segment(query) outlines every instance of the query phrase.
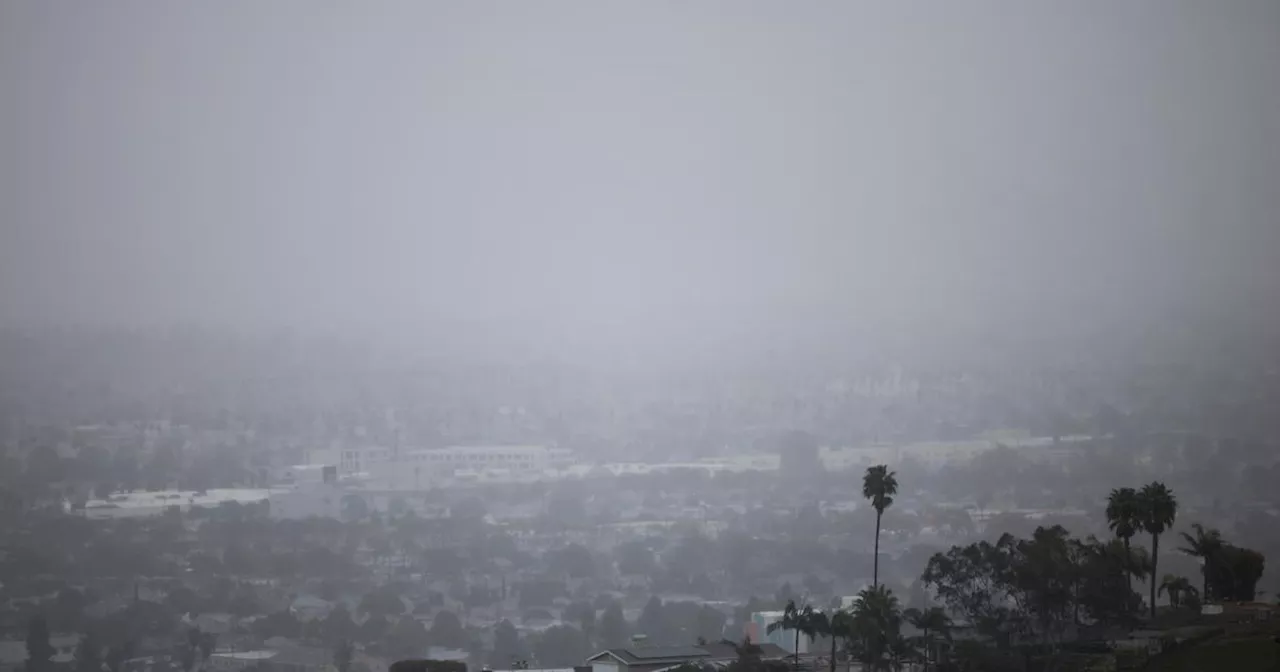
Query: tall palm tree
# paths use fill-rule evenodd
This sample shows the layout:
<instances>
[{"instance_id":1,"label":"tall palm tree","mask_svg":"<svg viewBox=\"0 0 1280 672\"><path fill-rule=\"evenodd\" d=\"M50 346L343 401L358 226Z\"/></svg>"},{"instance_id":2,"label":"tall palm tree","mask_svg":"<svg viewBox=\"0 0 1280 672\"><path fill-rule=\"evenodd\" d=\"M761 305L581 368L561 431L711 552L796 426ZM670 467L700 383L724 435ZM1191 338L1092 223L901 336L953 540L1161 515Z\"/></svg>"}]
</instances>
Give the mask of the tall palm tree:
<instances>
[{"instance_id":1,"label":"tall palm tree","mask_svg":"<svg viewBox=\"0 0 1280 672\"><path fill-rule=\"evenodd\" d=\"M1159 588L1159 594L1168 593L1171 606L1175 608L1181 606L1183 596L1193 596L1198 593L1188 578L1167 574L1163 578Z\"/></svg>"},{"instance_id":2,"label":"tall palm tree","mask_svg":"<svg viewBox=\"0 0 1280 672\"><path fill-rule=\"evenodd\" d=\"M1109 527L1119 539L1123 541L1127 558L1129 554L1131 538L1138 532L1140 525L1138 492L1132 488L1125 487L1112 490L1109 496L1105 513Z\"/></svg>"},{"instance_id":3,"label":"tall palm tree","mask_svg":"<svg viewBox=\"0 0 1280 672\"><path fill-rule=\"evenodd\" d=\"M1159 537L1175 522L1178 504L1173 493L1161 482L1152 482L1142 488L1138 495L1140 504L1140 520L1142 529L1152 535L1150 593L1150 614L1153 619L1156 614L1156 596L1158 571Z\"/></svg>"},{"instance_id":4,"label":"tall palm tree","mask_svg":"<svg viewBox=\"0 0 1280 672\"><path fill-rule=\"evenodd\" d=\"M938 634L949 640L950 638L951 619L941 607L933 607L924 610L910 608L903 611L903 619L914 627L922 631L920 639L922 646L926 670L933 659L933 639L931 635Z\"/></svg>"},{"instance_id":5,"label":"tall palm tree","mask_svg":"<svg viewBox=\"0 0 1280 672\"><path fill-rule=\"evenodd\" d=\"M876 512L876 523L873 568L873 587L878 585L878 559L879 537L883 513L893 502L893 497L897 492L898 485L894 472L888 470L887 465L877 465L868 468L864 476L863 487L863 496L870 501Z\"/></svg>"},{"instance_id":6,"label":"tall palm tree","mask_svg":"<svg viewBox=\"0 0 1280 672\"><path fill-rule=\"evenodd\" d=\"M1201 595L1206 601L1210 598L1209 587L1209 578L1214 568L1214 564L1225 543L1219 531L1215 529L1206 529L1199 523L1194 523L1192 527L1194 535L1184 532L1180 533L1185 545L1177 549L1183 553L1201 559L1202 586Z\"/></svg>"}]
</instances>

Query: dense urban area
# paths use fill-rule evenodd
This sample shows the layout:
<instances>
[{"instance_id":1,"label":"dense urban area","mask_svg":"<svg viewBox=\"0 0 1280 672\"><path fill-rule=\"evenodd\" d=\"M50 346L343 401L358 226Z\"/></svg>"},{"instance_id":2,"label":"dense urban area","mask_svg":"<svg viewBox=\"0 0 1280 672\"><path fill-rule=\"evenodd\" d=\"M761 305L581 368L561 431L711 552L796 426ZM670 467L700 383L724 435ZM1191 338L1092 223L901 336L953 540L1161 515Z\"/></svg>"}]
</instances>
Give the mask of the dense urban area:
<instances>
[{"instance_id":1,"label":"dense urban area","mask_svg":"<svg viewBox=\"0 0 1280 672\"><path fill-rule=\"evenodd\" d=\"M188 670L378 671L403 658L462 662L470 669L669 669L802 667L808 669L1017 669L1047 659L1144 664L1195 642L1253 628L1270 616L1280 584L1264 560L1280 553L1275 408L1280 399L1280 372L1254 361L1235 370L1212 358L1122 372L1100 360L1062 368L914 369L906 365L848 367L806 380L772 370L708 371L701 379L643 380L615 372L561 370L551 363L478 369L357 352L350 344L292 337L259 341L178 330L154 334L11 333L6 336L0 562L0 666L32 672L180 672Z\"/></svg>"},{"instance_id":2,"label":"dense urban area","mask_svg":"<svg viewBox=\"0 0 1280 672\"><path fill-rule=\"evenodd\" d=\"M1280 0L919 0L505 0L0 0L0 672L1280 672Z\"/></svg>"}]
</instances>

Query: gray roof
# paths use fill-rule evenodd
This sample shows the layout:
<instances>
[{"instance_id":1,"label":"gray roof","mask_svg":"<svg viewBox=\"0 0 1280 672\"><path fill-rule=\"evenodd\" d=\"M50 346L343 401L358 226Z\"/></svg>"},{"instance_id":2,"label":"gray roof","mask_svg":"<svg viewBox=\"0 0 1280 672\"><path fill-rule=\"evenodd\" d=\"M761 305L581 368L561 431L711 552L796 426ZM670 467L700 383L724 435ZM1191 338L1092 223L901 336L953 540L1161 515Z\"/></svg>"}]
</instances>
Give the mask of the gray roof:
<instances>
[{"instance_id":1,"label":"gray roof","mask_svg":"<svg viewBox=\"0 0 1280 672\"><path fill-rule=\"evenodd\" d=\"M271 663L289 664L307 667L317 667L328 665L332 659L332 653L326 649L304 646L292 646L279 649L277 654L269 659Z\"/></svg>"},{"instance_id":2,"label":"gray roof","mask_svg":"<svg viewBox=\"0 0 1280 672\"><path fill-rule=\"evenodd\" d=\"M705 649L694 646L638 646L625 648L610 649L592 657L594 659L604 655L610 655L617 658L627 664L661 663L669 661L678 661L708 658L711 654Z\"/></svg>"},{"instance_id":3,"label":"gray roof","mask_svg":"<svg viewBox=\"0 0 1280 672\"><path fill-rule=\"evenodd\" d=\"M736 660L738 656L738 645L729 641L720 641L716 642L710 642L700 647L705 650L711 659L728 660ZM791 655L783 648L771 642L762 642L757 644L760 658L765 660L785 658Z\"/></svg>"}]
</instances>

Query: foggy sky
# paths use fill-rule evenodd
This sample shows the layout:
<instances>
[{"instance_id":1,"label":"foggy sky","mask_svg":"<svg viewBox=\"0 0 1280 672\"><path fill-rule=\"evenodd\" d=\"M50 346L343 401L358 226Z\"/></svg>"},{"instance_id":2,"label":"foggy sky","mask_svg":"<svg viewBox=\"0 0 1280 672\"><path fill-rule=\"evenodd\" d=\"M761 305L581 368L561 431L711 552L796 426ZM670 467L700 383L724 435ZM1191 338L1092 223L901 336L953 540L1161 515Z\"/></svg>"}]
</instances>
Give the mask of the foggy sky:
<instances>
[{"instance_id":1,"label":"foggy sky","mask_svg":"<svg viewBox=\"0 0 1280 672\"><path fill-rule=\"evenodd\" d=\"M11 0L0 4L0 313L6 323L283 325L374 330L451 325L589 342L831 326L1038 322L1231 304L1245 310L1276 304L1280 208L1280 2L1175 1L1038 3L660 2L60 2Z\"/></svg>"}]
</instances>

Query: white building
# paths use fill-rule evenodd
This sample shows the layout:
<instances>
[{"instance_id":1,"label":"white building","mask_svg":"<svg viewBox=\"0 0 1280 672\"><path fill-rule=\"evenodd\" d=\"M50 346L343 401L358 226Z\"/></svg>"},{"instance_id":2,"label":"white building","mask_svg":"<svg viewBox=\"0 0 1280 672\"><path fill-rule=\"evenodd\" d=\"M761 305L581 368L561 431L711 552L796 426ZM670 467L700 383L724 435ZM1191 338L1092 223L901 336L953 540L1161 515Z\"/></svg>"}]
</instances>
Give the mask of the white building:
<instances>
[{"instance_id":1,"label":"white building","mask_svg":"<svg viewBox=\"0 0 1280 672\"><path fill-rule=\"evenodd\" d=\"M340 473L347 474L362 473L370 471L371 467L389 462L394 459L394 452L391 448L381 447L342 448L337 464Z\"/></svg>"},{"instance_id":2,"label":"white building","mask_svg":"<svg viewBox=\"0 0 1280 672\"><path fill-rule=\"evenodd\" d=\"M440 449L415 449L403 452L399 457L401 462L407 465L423 465L441 471L500 469L512 472L539 472L551 467L551 450L543 446L456 446Z\"/></svg>"},{"instance_id":3,"label":"white building","mask_svg":"<svg viewBox=\"0 0 1280 672\"><path fill-rule=\"evenodd\" d=\"M174 508L184 512L196 507L214 508L224 503L235 502L242 504L250 504L268 500L272 491L264 489L212 489L205 491L182 491L174 490L119 493L102 500L88 500L82 513L86 518L97 519L156 516Z\"/></svg>"},{"instance_id":4,"label":"white building","mask_svg":"<svg viewBox=\"0 0 1280 672\"><path fill-rule=\"evenodd\" d=\"M209 657L207 663L210 669L225 672L236 672L257 666L260 662L268 661L278 653L272 650L251 650L249 651L221 652L212 653Z\"/></svg>"},{"instance_id":5,"label":"white building","mask_svg":"<svg viewBox=\"0 0 1280 672\"><path fill-rule=\"evenodd\" d=\"M806 635L800 633L797 650L797 642L796 631L792 629L779 628L769 633L769 626L782 621L784 615L783 611L752 612L747 635L751 642L756 644L771 643L780 647L790 654L808 654L813 641Z\"/></svg>"},{"instance_id":6,"label":"white building","mask_svg":"<svg viewBox=\"0 0 1280 672\"><path fill-rule=\"evenodd\" d=\"M463 476L474 478L487 475L528 476L538 475L559 464L563 457L544 446L455 446L439 449L410 449L391 455L385 460L365 460L361 462L369 478L370 485L389 489L416 490Z\"/></svg>"},{"instance_id":7,"label":"white building","mask_svg":"<svg viewBox=\"0 0 1280 672\"><path fill-rule=\"evenodd\" d=\"M304 464L286 467L278 474L278 478L287 485L293 485L316 484L330 482L337 479L337 470L333 464Z\"/></svg>"}]
</instances>

